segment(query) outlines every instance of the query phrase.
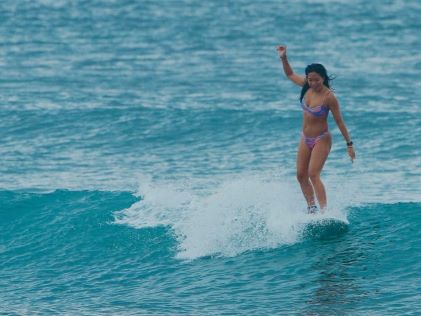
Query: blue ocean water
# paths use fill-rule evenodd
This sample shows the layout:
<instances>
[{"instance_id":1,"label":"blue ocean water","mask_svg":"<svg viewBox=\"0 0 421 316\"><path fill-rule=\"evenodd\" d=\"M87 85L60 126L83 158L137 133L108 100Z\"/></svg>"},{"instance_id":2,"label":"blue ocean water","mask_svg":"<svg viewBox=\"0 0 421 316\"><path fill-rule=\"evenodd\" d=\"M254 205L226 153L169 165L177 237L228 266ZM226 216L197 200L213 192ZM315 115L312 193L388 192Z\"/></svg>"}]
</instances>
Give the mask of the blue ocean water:
<instances>
[{"instance_id":1,"label":"blue ocean water","mask_svg":"<svg viewBox=\"0 0 421 316\"><path fill-rule=\"evenodd\" d=\"M421 57L419 39L421 3L415 0L377 0L229 1L39 0L5 1L0 2L0 135L0 220L0 315L238 315L416 315L421 308L421 217L421 153L418 141L421 135L420 86ZM343 139L332 118L328 118L334 143L322 176L327 188L329 208L325 215L308 216L295 175L295 158L302 116L298 101L299 89L285 79L274 47L279 44L287 44L289 59L296 73L302 73L307 64L320 61L336 78L332 83L358 155L353 165L348 159Z\"/></svg>"}]
</instances>

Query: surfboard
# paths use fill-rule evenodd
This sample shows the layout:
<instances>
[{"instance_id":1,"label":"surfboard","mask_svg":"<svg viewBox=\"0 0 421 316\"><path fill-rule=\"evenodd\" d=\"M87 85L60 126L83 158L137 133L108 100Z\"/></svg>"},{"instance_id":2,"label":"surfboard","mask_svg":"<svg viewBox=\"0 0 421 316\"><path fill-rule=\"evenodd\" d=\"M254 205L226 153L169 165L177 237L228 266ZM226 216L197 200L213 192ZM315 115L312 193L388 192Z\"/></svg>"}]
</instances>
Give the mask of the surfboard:
<instances>
[{"instance_id":1,"label":"surfboard","mask_svg":"<svg viewBox=\"0 0 421 316\"><path fill-rule=\"evenodd\" d=\"M322 217L324 218L318 218L310 221L304 226L303 233L304 237L312 238L317 239L327 239L339 237L348 231L348 223L343 220L336 218Z\"/></svg>"}]
</instances>

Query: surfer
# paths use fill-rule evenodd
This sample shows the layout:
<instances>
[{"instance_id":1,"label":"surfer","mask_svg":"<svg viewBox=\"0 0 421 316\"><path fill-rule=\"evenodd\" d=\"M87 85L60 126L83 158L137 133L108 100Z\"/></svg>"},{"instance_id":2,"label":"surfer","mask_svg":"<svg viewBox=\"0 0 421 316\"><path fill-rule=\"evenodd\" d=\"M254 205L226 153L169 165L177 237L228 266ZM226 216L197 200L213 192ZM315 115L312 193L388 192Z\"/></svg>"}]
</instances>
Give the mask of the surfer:
<instances>
[{"instance_id":1,"label":"surfer","mask_svg":"<svg viewBox=\"0 0 421 316\"><path fill-rule=\"evenodd\" d=\"M330 151L332 143L332 138L328 129L327 119L329 111L331 111L334 119L346 142L347 150L352 162L356 157L351 139L341 115L339 104L329 85L331 79L323 65L319 64L312 64L307 66L305 70L305 77L299 75L294 72L288 62L286 51L286 46L278 46L277 50L282 63L285 75L293 82L302 88L300 98L301 106L303 110L303 126L298 148L297 159L297 178L307 203L309 213L315 213L318 209L316 205L315 195L322 211L326 208L327 204L326 192L323 183L320 178L321 171Z\"/></svg>"}]
</instances>

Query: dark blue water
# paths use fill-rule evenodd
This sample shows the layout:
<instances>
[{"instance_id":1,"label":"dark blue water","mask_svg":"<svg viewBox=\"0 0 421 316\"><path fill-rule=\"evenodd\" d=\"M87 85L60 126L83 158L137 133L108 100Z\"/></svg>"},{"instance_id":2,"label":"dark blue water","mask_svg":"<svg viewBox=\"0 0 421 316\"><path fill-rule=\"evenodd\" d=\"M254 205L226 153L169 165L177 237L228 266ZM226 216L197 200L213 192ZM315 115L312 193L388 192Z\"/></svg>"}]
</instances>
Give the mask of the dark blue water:
<instances>
[{"instance_id":1,"label":"dark blue water","mask_svg":"<svg viewBox=\"0 0 421 316\"><path fill-rule=\"evenodd\" d=\"M60 0L4 1L0 3L0 155L0 315L95 315L99 314L128 315L231 315L235 314L278 315L416 315L420 308L420 179L421 153L417 142L421 136L419 73L421 69L419 37L421 5L418 1L315 1L213 1L72 1ZM358 156L352 165L347 156L344 141L332 118L328 118L334 144L322 176L327 188L329 208L325 214L312 217L303 213L305 205L295 178L295 161L302 117L298 102L299 90L285 78L274 47L279 44L287 44L289 59L295 71L301 74L308 63L321 62L335 78L333 86Z\"/></svg>"}]
</instances>

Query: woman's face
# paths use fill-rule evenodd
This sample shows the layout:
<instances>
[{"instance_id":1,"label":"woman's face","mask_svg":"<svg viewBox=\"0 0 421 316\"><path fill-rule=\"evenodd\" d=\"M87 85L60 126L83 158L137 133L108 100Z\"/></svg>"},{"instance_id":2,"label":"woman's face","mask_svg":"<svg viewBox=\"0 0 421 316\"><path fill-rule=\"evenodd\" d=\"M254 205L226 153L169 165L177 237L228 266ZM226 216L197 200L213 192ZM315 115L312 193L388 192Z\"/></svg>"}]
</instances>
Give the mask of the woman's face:
<instances>
[{"instance_id":1,"label":"woman's face","mask_svg":"<svg viewBox=\"0 0 421 316\"><path fill-rule=\"evenodd\" d=\"M307 81L311 89L312 89L317 92L320 92L323 88L323 84L324 78L317 73L315 72L310 72L307 76Z\"/></svg>"}]
</instances>

